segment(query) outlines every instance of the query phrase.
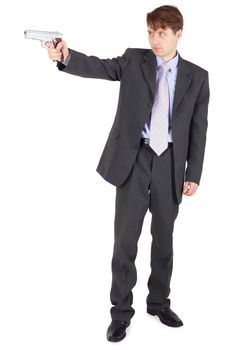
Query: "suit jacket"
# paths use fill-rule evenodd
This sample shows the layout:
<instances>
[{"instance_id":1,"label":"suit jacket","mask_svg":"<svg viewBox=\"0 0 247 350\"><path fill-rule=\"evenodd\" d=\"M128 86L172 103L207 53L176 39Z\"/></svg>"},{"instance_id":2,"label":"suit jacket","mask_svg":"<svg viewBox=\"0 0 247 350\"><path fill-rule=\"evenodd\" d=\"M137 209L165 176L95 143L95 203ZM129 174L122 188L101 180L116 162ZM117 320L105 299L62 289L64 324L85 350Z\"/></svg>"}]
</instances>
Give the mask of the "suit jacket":
<instances>
[{"instance_id":1,"label":"suit jacket","mask_svg":"<svg viewBox=\"0 0 247 350\"><path fill-rule=\"evenodd\" d=\"M61 62L57 64L58 69L68 73L86 78L94 78L120 81L119 99L114 120L96 170L105 180L116 186L121 185L127 178L133 166L139 149L141 133L151 111L155 96L157 59L151 49L127 48L122 56L110 59L101 59L95 56L88 56L74 50L70 49L71 59L66 67ZM206 140L208 104L209 100L209 89L208 72L202 68L182 58L179 53L177 76L171 120L172 125L174 164L175 190L178 203L182 202L183 181L192 181L199 184L202 171Z\"/></svg>"}]
</instances>

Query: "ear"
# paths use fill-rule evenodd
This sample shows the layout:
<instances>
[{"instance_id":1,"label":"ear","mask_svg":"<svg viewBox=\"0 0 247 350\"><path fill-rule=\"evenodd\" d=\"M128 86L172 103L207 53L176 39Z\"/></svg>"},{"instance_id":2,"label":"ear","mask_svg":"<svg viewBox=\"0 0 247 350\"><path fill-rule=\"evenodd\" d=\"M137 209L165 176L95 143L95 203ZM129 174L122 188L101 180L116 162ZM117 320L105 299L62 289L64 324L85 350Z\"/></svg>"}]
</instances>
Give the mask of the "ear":
<instances>
[{"instance_id":1,"label":"ear","mask_svg":"<svg viewBox=\"0 0 247 350\"><path fill-rule=\"evenodd\" d=\"M177 38L178 39L180 39L182 36L182 29L180 29L176 32Z\"/></svg>"}]
</instances>

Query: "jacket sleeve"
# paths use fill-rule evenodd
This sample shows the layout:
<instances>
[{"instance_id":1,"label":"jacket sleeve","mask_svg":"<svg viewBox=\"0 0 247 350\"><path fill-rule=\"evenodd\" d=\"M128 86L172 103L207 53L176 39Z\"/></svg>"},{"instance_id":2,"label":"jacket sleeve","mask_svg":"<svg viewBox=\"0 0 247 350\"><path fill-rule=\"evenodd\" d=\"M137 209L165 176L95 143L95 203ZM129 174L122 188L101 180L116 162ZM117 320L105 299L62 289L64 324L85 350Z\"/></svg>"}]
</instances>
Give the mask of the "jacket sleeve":
<instances>
[{"instance_id":1,"label":"jacket sleeve","mask_svg":"<svg viewBox=\"0 0 247 350\"><path fill-rule=\"evenodd\" d=\"M86 54L75 51L76 50L69 49L70 53L70 59L68 65L64 65L60 62L58 62L57 67L60 70L70 74L75 75L86 78L91 78L104 79L114 81L120 81L121 79L124 68L127 62L129 49L127 48L122 56L114 58L101 59L95 56L87 56Z\"/></svg>"},{"instance_id":2,"label":"jacket sleeve","mask_svg":"<svg viewBox=\"0 0 247 350\"><path fill-rule=\"evenodd\" d=\"M203 165L204 156L205 150L206 140L206 136L208 124L207 116L208 114L208 106L210 93L209 90L209 84L208 73L206 70L206 75L201 87L196 101L194 110L190 125L189 144L187 158L187 164L185 177L185 181L191 181L197 183L199 186Z\"/></svg>"}]
</instances>

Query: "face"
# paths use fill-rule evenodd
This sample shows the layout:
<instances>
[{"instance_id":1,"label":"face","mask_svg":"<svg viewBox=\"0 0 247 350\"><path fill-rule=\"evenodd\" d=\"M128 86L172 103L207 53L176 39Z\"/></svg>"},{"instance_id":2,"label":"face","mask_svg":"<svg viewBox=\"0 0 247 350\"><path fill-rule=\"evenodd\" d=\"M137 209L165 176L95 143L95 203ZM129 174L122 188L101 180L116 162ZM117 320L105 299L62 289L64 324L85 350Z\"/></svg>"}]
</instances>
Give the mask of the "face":
<instances>
[{"instance_id":1,"label":"face","mask_svg":"<svg viewBox=\"0 0 247 350\"><path fill-rule=\"evenodd\" d=\"M155 31L150 27L148 25L148 37L151 48L154 54L163 58L168 58L170 59L175 56L176 52L176 49L178 41L181 37L182 33L182 29L178 30L174 35L173 31L169 28L165 29L160 28Z\"/></svg>"}]
</instances>

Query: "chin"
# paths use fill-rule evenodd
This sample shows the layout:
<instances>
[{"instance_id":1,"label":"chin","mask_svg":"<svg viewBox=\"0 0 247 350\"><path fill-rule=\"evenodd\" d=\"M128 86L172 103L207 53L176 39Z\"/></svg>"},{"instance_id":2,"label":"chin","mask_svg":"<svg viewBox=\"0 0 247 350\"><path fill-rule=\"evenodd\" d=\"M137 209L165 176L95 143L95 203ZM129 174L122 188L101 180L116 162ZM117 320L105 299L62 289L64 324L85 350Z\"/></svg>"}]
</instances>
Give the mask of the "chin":
<instances>
[{"instance_id":1,"label":"chin","mask_svg":"<svg viewBox=\"0 0 247 350\"><path fill-rule=\"evenodd\" d=\"M155 54L160 56L163 55L163 51L161 50L156 49L152 49Z\"/></svg>"}]
</instances>

